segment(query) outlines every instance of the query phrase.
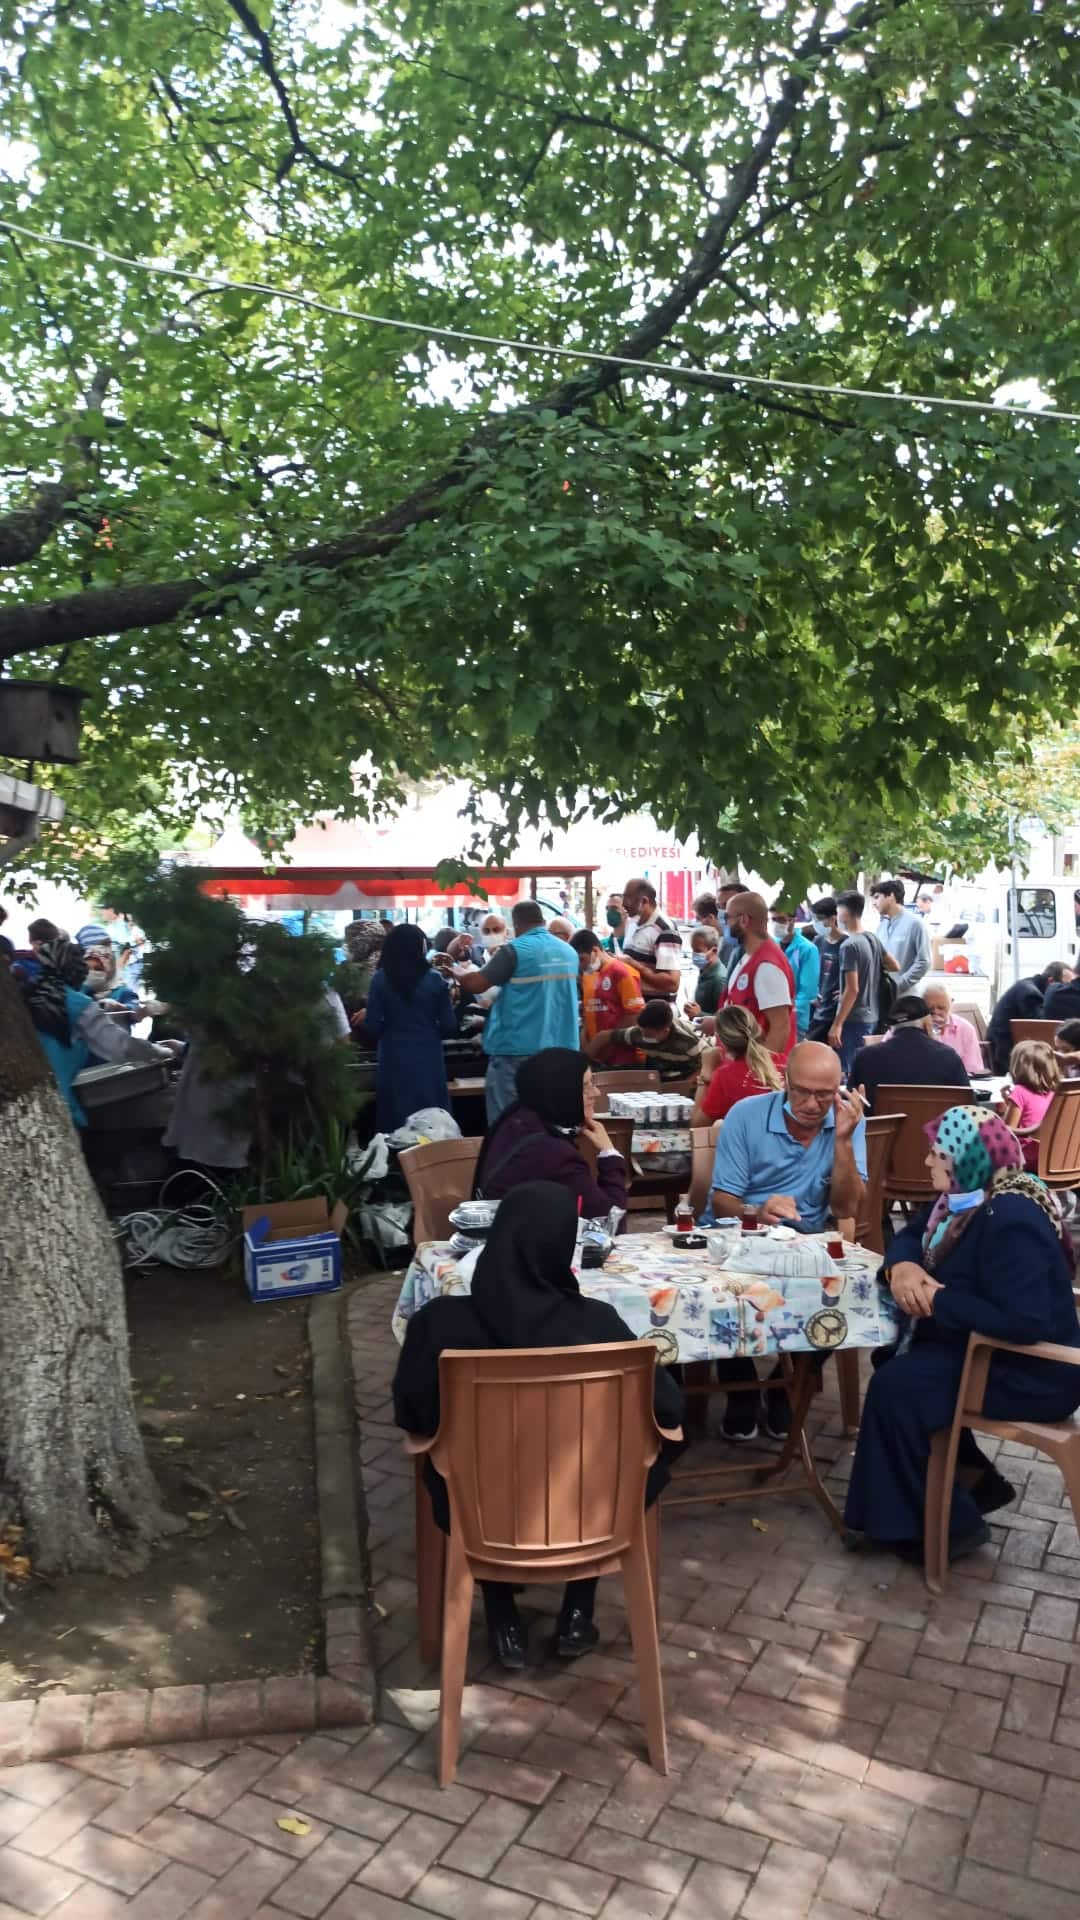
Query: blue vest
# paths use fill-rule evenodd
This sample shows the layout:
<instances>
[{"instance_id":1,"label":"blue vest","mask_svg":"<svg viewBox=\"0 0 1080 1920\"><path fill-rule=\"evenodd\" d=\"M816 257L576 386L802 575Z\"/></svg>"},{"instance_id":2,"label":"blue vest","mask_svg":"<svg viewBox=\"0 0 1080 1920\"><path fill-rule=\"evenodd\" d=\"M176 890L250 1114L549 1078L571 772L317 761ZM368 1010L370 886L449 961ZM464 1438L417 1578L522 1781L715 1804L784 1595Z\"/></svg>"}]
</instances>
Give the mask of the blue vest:
<instances>
[{"instance_id":1,"label":"blue vest","mask_svg":"<svg viewBox=\"0 0 1080 1920\"><path fill-rule=\"evenodd\" d=\"M503 986L489 1014L484 1031L483 1047L488 1055L527 1057L549 1047L577 1048L579 1044L578 995L578 955L570 945L554 937L545 928L535 928L512 940L517 962L513 977Z\"/></svg>"},{"instance_id":2,"label":"blue vest","mask_svg":"<svg viewBox=\"0 0 1080 1920\"><path fill-rule=\"evenodd\" d=\"M88 1007L94 1004L89 996L66 987L65 998L71 1038L67 1045L50 1035L38 1031L39 1041L77 1127L86 1127L86 1116L74 1091L73 1083L75 1076L91 1063L90 1048L76 1031L77 1022Z\"/></svg>"}]
</instances>

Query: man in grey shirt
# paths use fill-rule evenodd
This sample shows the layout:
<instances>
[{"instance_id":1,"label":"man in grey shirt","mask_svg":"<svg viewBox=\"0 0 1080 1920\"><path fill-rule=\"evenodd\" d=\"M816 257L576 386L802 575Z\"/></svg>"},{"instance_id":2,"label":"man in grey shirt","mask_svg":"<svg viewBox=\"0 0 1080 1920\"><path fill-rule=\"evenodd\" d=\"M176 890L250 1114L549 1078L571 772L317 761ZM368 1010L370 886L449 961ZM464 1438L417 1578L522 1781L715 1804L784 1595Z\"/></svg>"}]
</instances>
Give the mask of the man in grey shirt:
<instances>
[{"instance_id":1,"label":"man in grey shirt","mask_svg":"<svg viewBox=\"0 0 1080 1920\"><path fill-rule=\"evenodd\" d=\"M905 886L902 880L892 879L878 882L871 890L872 901L880 916L878 939L882 947L885 967L893 975L897 995L912 994L931 967L931 950L926 923L923 917L904 906Z\"/></svg>"},{"instance_id":2,"label":"man in grey shirt","mask_svg":"<svg viewBox=\"0 0 1080 1920\"><path fill-rule=\"evenodd\" d=\"M861 922L865 901L863 894L855 889L836 895L839 925L845 936L839 954L840 999L828 1036L828 1044L839 1051L844 1072L849 1075L854 1057L878 1025L882 953L877 941L862 931Z\"/></svg>"}]
</instances>

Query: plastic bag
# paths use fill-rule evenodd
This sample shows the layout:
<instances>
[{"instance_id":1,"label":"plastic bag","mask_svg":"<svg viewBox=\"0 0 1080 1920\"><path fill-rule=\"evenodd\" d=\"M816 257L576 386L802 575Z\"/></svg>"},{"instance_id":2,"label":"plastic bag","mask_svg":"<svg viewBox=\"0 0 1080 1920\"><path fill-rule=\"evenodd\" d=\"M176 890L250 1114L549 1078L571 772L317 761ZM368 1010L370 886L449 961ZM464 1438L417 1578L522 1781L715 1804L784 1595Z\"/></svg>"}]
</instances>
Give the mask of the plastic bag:
<instances>
[{"instance_id":1,"label":"plastic bag","mask_svg":"<svg viewBox=\"0 0 1080 1920\"><path fill-rule=\"evenodd\" d=\"M445 1140L462 1137L459 1125L448 1111L435 1107L419 1110L409 1116L403 1126L386 1136L388 1146L398 1151L428 1141Z\"/></svg>"},{"instance_id":2,"label":"plastic bag","mask_svg":"<svg viewBox=\"0 0 1080 1920\"><path fill-rule=\"evenodd\" d=\"M409 1246L412 1215L412 1202L381 1202L360 1207L360 1224L363 1235L381 1254Z\"/></svg>"}]
</instances>

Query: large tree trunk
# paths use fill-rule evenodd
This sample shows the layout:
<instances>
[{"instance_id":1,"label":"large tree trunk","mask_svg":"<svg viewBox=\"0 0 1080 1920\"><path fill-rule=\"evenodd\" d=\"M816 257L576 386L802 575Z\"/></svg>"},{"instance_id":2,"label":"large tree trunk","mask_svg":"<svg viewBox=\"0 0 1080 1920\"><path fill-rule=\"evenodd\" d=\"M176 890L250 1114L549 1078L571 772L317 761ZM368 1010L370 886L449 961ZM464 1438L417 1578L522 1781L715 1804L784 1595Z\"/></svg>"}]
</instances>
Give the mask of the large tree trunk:
<instances>
[{"instance_id":1,"label":"large tree trunk","mask_svg":"<svg viewBox=\"0 0 1080 1920\"><path fill-rule=\"evenodd\" d=\"M144 1561L155 1538L175 1526L164 1513L147 1462L132 1403L122 1270L116 1247L72 1123L6 965L0 962L0 1524L16 1521L26 1529L26 1548L37 1571L55 1573L78 1569L130 1571Z\"/></svg>"}]
</instances>

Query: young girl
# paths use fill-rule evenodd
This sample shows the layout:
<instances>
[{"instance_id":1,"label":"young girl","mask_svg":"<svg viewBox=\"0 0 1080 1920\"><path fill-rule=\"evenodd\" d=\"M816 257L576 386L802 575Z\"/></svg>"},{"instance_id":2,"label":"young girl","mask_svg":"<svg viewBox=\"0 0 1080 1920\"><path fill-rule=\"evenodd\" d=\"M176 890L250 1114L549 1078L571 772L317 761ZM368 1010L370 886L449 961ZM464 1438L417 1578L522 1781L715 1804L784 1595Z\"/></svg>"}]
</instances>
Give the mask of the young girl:
<instances>
[{"instance_id":1,"label":"young girl","mask_svg":"<svg viewBox=\"0 0 1080 1920\"><path fill-rule=\"evenodd\" d=\"M1023 1145L1025 1168L1037 1171L1039 1153L1037 1131L1062 1077L1057 1057L1053 1049L1043 1042L1027 1041L1015 1045L1010 1056L1010 1072L1013 1084L1006 1093L1005 1124L1019 1135Z\"/></svg>"},{"instance_id":2,"label":"young girl","mask_svg":"<svg viewBox=\"0 0 1080 1920\"><path fill-rule=\"evenodd\" d=\"M733 1006L720 1009L715 1018L715 1038L718 1044L703 1060L697 1098L691 1118L691 1125L706 1125L725 1116L733 1105L743 1098L779 1089L783 1082L773 1057L763 1043L757 1021L745 1006Z\"/></svg>"},{"instance_id":3,"label":"young girl","mask_svg":"<svg viewBox=\"0 0 1080 1920\"><path fill-rule=\"evenodd\" d=\"M1068 1080L1080 1078L1080 1019L1073 1019L1059 1026L1053 1037L1053 1048L1062 1078Z\"/></svg>"}]
</instances>

